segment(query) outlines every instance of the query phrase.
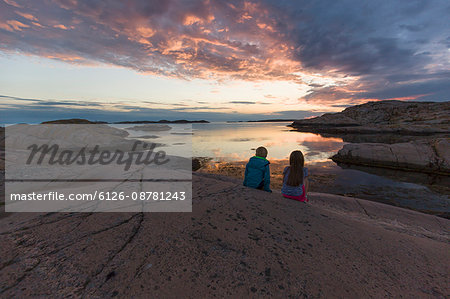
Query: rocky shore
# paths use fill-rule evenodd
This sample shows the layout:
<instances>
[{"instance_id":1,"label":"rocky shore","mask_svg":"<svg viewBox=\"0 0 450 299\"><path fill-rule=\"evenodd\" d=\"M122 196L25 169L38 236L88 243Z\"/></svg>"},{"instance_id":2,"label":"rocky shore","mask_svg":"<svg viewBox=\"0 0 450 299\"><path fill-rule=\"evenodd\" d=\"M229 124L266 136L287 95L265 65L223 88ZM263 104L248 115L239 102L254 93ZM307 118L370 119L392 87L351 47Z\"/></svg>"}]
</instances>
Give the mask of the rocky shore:
<instances>
[{"instance_id":1,"label":"rocky shore","mask_svg":"<svg viewBox=\"0 0 450 299\"><path fill-rule=\"evenodd\" d=\"M450 191L450 176L419 172L351 164L342 162L337 164L331 160L326 162L307 164L309 175L309 191L331 194L363 199L378 202L450 219L450 211L448 207ZM242 182L244 175L247 160L243 161L222 162L211 160L211 158L194 158L192 162L193 169L201 173L206 173L235 178ZM271 190L281 190L283 179L283 169L289 164L289 160L271 160L270 168L271 174Z\"/></svg>"},{"instance_id":2,"label":"rocky shore","mask_svg":"<svg viewBox=\"0 0 450 299\"><path fill-rule=\"evenodd\" d=\"M450 139L446 138L431 140L422 140L405 143L390 144L374 143L364 143L346 144L337 154L332 157L332 161L358 165L365 165L422 172L450 175Z\"/></svg>"},{"instance_id":3,"label":"rocky shore","mask_svg":"<svg viewBox=\"0 0 450 299\"><path fill-rule=\"evenodd\" d=\"M193 173L193 213L51 213L47 214L17 213L0 219L0 237L3 253L0 257L0 297L9 298L50 296L55 297L161 297L266 296L289 297L378 297L444 298L449 295L448 272L450 265L449 220L359 199L318 193L309 194L310 203L305 204L285 199L278 193L269 193L243 187L240 180L207 174Z\"/></svg>"},{"instance_id":4,"label":"rocky shore","mask_svg":"<svg viewBox=\"0 0 450 299\"><path fill-rule=\"evenodd\" d=\"M394 134L417 135L450 134L450 102L413 102L391 101L381 101L377 102L370 102L360 105L352 106L338 113L328 113L318 117L294 121L291 126L297 130L307 132L337 134Z\"/></svg>"},{"instance_id":5,"label":"rocky shore","mask_svg":"<svg viewBox=\"0 0 450 299\"><path fill-rule=\"evenodd\" d=\"M319 133L325 136L341 137L343 141L355 143L345 145L337 154L332 157L333 161L356 165L375 166L402 170L423 172L448 175L450 171L449 157L450 153L449 147L450 141L450 102L413 102L391 101L378 101L350 107L338 113L328 113L319 117L294 121L290 126L299 131Z\"/></svg>"}]
</instances>

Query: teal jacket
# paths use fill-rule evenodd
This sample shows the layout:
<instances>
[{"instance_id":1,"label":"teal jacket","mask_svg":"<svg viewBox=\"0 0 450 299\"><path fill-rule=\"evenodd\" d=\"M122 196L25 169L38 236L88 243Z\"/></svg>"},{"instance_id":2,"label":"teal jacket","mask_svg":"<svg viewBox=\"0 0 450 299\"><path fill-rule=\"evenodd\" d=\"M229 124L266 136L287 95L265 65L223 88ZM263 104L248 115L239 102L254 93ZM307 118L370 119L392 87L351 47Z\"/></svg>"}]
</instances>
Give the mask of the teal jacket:
<instances>
[{"instance_id":1,"label":"teal jacket","mask_svg":"<svg viewBox=\"0 0 450 299\"><path fill-rule=\"evenodd\" d=\"M250 159L246 166L245 172L245 176L243 184L245 186L258 189L262 189L265 191L272 192L270 188L270 171L269 166L270 162L264 158L257 156L255 156L250 158Z\"/></svg>"}]
</instances>

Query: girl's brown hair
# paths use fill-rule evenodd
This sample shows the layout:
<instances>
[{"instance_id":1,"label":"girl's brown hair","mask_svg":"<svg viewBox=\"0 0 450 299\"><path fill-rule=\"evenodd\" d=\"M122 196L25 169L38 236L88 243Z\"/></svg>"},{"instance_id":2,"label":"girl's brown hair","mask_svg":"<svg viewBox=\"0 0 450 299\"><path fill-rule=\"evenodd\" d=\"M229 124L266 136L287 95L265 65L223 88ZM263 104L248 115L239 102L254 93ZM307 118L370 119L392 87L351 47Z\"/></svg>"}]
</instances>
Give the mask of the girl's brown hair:
<instances>
[{"instance_id":1,"label":"girl's brown hair","mask_svg":"<svg viewBox=\"0 0 450 299\"><path fill-rule=\"evenodd\" d=\"M290 165L290 172L286 182L287 185L291 186L295 186L295 187L300 185L303 184L303 173L304 161L304 157L301 151L298 150L291 152L289 161Z\"/></svg>"}]
</instances>

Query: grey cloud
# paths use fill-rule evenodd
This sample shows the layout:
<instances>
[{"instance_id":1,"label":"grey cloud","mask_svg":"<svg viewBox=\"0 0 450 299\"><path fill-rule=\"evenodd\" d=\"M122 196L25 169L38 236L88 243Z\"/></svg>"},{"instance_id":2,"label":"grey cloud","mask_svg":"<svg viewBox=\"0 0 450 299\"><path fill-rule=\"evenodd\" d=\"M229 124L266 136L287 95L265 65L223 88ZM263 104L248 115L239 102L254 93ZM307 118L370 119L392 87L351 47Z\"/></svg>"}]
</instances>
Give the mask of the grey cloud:
<instances>
[{"instance_id":1,"label":"grey cloud","mask_svg":"<svg viewBox=\"0 0 450 299\"><path fill-rule=\"evenodd\" d=\"M34 99L28 98L14 97L10 96L0 95L0 99L1 98L22 102L20 101L33 102L28 106L33 107L38 107L47 106L45 107L54 106L85 106L90 107L101 106L102 104L98 102L92 101L82 101L68 100L64 101L50 100ZM18 104L16 105L20 106L23 104Z\"/></svg>"},{"instance_id":2,"label":"grey cloud","mask_svg":"<svg viewBox=\"0 0 450 299\"><path fill-rule=\"evenodd\" d=\"M256 102L252 101L231 101L227 103L236 104L256 104Z\"/></svg>"},{"instance_id":3,"label":"grey cloud","mask_svg":"<svg viewBox=\"0 0 450 299\"><path fill-rule=\"evenodd\" d=\"M0 98L11 99L9 100L23 101L38 102L41 100L33 99L24 98L14 97L10 96L0 95Z\"/></svg>"}]
</instances>

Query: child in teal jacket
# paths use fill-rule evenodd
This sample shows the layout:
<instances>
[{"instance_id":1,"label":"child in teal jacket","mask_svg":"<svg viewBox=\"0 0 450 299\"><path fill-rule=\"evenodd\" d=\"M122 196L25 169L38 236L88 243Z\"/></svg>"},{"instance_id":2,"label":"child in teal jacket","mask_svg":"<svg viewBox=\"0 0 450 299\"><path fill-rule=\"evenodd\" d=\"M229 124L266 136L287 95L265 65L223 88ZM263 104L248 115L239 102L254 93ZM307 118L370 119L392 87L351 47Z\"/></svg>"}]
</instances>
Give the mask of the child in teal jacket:
<instances>
[{"instance_id":1,"label":"child in teal jacket","mask_svg":"<svg viewBox=\"0 0 450 299\"><path fill-rule=\"evenodd\" d=\"M266 158L268 153L266 148L262 147L258 147L256 150L256 155L250 158L250 159L246 166L245 172L245 176L243 184L245 186L270 192L272 192L270 188L270 170L269 166L270 162Z\"/></svg>"}]
</instances>

